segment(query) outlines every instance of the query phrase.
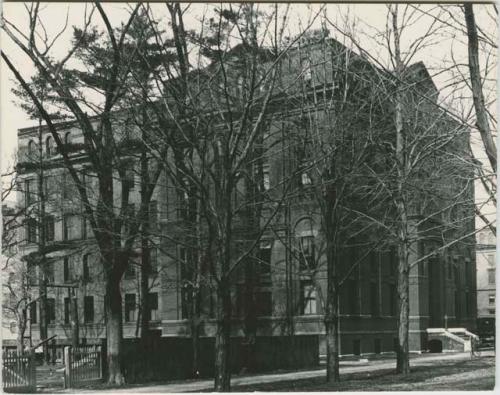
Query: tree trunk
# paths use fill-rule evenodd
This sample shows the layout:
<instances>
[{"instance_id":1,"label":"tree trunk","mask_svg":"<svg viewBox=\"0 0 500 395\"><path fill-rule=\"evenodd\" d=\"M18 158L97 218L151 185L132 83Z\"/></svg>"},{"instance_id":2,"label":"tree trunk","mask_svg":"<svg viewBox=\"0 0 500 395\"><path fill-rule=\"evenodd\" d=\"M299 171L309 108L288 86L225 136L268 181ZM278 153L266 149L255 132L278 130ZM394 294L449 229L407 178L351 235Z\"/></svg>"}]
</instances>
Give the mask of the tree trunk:
<instances>
[{"instance_id":1,"label":"tree trunk","mask_svg":"<svg viewBox=\"0 0 500 395\"><path fill-rule=\"evenodd\" d=\"M478 52L478 39L476 25L473 10L473 5L467 2L464 6L465 19L467 28L468 42L468 47L469 69L474 106L476 114L476 125L480 133L488 158L493 170L496 171L497 165L497 156L496 147L490 129L482 88L481 74L480 70Z\"/></svg>"},{"instance_id":2,"label":"tree trunk","mask_svg":"<svg viewBox=\"0 0 500 395\"><path fill-rule=\"evenodd\" d=\"M26 326L26 322L25 315L24 316L22 315L18 320L18 331L16 340L17 350L17 354L20 355L24 354L24 338Z\"/></svg>"},{"instance_id":3,"label":"tree trunk","mask_svg":"<svg viewBox=\"0 0 500 395\"><path fill-rule=\"evenodd\" d=\"M47 291L45 273L45 269L42 264L39 269L40 269L39 276L40 316L40 341L44 341L48 338L48 331L47 302ZM49 349L48 342L45 341L42 346L43 356L43 360L44 364L48 364L50 361Z\"/></svg>"},{"instance_id":4,"label":"tree trunk","mask_svg":"<svg viewBox=\"0 0 500 395\"><path fill-rule=\"evenodd\" d=\"M230 392L230 367L229 363L230 351L230 325L231 303L229 285L228 281L221 280L218 285L217 294L217 327L215 343L215 375L214 390L218 392Z\"/></svg>"},{"instance_id":5,"label":"tree trunk","mask_svg":"<svg viewBox=\"0 0 500 395\"><path fill-rule=\"evenodd\" d=\"M326 381L331 383L340 381L340 361L339 357L340 353L339 336L339 315L338 292L338 286L335 275L331 275L331 267L336 263L332 262L328 262L328 277L327 293L325 319L325 328L326 336L327 354Z\"/></svg>"},{"instance_id":6,"label":"tree trunk","mask_svg":"<svg viewBox=\"0 0 500 395\"><path fill-rule=\"evenodd\" d=\"M396 372L406 375L410 373L409 350L409 272L407 247L406 243L400 243L398 250L398 261L399 259L398 271L398 342L396 351L397 355L397 361Z\"/></svg>"},{"instance_id":7,"label":"tree trunk","mask_svg":"<svg viewBox=\"0 0 500 395\"><path fill-rule=\"evenodd\" d=\"M72 340L72 346L74 347L78 347L79 345L79 329L78 314L78 310L77 299L75 294L75 290L74 289L70 291L70 295L71 306L70 304L71 312L71 318Z\"/></svg>"},{"instance_id":8,"label":"tree trunk","mask_svg":"<svg viewBox=\"0 0 500 395\"><path fill-rule=\"evenodd\" d=\"M149 317L149 278L151 270L151 263L150 244L149 240L150 234L150 213L149 206L150 200L147 195L147 190L150 183L149 174L149 163L145 146L148 140L146 130L142 129L142 142L143 144L140 161L141 187L141 205L148 205L148 208L141 219L141 280L141 332L141 339L144 346L147 342L149 334L149 322L151 317ZM145 108L143 108L141 114L143 126L147 123L147 117ZM147 92L143 91L143 101L147 102Z\"/></svg>"},{"instance_id":9,"label":"tree trunk","mask_svg":"<svg viewBox=\"0 0 500 395\"><path fill-rule=\"evenodd\" d=\"M335 313L330 316L325 318L326 341L327 345L327 362L326 371L327 375L326 378L327 382L331 383L340 381L340 359L339 357L340 353L339 336L338 313ZM338 306L334 308L338 310Z\"/></svg>"},{"instance_id":10,"label":"tree trunk","mask_svg":"<svg viewBox=\"0 0 500 395\"><path fill-rule=\"evenodd\" d=\"M190 256L194 265L194 270L192 275L193 279L193 285L191 291L190 321L191 323L192 351L192 378L198 378L200 373L199 358L199 335L201 322L200 311L200 306L201 302L200 298L201 276L200 270L201 270L200 260L202 255L198 252L193 252ZM199 237L199 229L198 224L195 224L195 232ZM197 215L195 215L196 219Z\"/></svg>"},{"instance_id":11,"label":"tree trunk","mask_svg":"<svg viewBox=\"0 0 500 395\"><path fill-rule=\"evenodd\" d=\"M404 98L398 82L396 86L395 101L395 111L396 155L397 178L396 183L397 188L396 203L397 214L398 264L398 319L397 324L398 330L397 361L396 372L406 375L410 373L409 356L409 276L408 253L408 223L407 208L405 196L405 185L407 174L407 143L404 129L403 110L403 102ZM394 58L396 66L396 75L397 79L401 79L404 71L404 65L401 59L400 44L400 32L398 24L398 6L397 4L391 9L392 17L392 23L394 35Z\"/></svg>"},{"instance_id":12,"label":"tree trunk","mask_svg":"<svg viewBox=\"0 0 500 395\"><path fill-rule=\"evenodd\" d=\"M120 285L120 277L113 272L108 275L106 283L105 308L106 318L107 351L108 373L108 384L124 385L124 378L121 369L122 335L122 309Z\"/></svg>"},{"instance_id":13,"label":"tree trunk","mask_svg":"<svg viewBox=\"0 0 500 395\"><path fill-rule=\"evenodd\" d=\"M337 267L337 234L336 230L337 222L335 217L336 211L336 191L334 186L329 186L324 197L327 206L325 210L324 224L326 236L327 274L327 293L325 311L325 326L327 349L327 355L326 380L331 383L340 381L340 376L339 369L340 365L339 356L340 352L339 337L339 307ZM334 175L334 169L333 165L330 174Z\"/></svg>"},{"instance_id":14,"label":"tree trunk","mask_svg":"<svg viewBox=\"0 0 500 395\"><path fill-rule=\"evenodd\" d=\"M248 262L246 262L245 269L244 312L245 349L245 366L249 372L254 370L255 348L257 325L257 319L255 301L255 278L256 276L255 259L253 255L251 255Z\"/></svg>"},{"instance_id":15,"label":"tree trunk","mask_svg":"<svg viewBox=\"0 0 500 395\"><path fill-rule=\"evenodd\" d=\"M203 256L201 242L202 238L201 233L201 222L199 212L199 203L197 198L196 187L191 185L191 195L189 205L189 218L193 229L192 234L194 235L195 251L190 255L193 265L192 281L193 283L190 315L192 344L192 378L198 378L200 374L199 355L199 347L200 327L202 322L201 317L201 292L202 262Z\"/></svg>"},{"instance_id":16,"label":"tree trunk","mask_svg":"<svg viewBox=\"0 0 500 395\"><path fill-rule=\"evenodd\" d=\"M141 277L140 281L141 295L141 304L140 308L141 312L140 322L141 334L141 341L145 344L147 341L150 332L149 327L150 318L149 315L149 299L148 301L149 287L150 259L149 242L147 238L143 233L141 236L142 258L141 267Z\"/></svg>"},{"instance_id":17,"label":"tree trunk","mask_svg":"<svg viewBox=\"0 0 500 395\"><path fill-rule=\"evenodd\" d=\"M200 322L197 314L191 318L191 324L192 346L192 378L198 378L200 374L199 357L199 332Z\"/></svg>"}]
</instances>

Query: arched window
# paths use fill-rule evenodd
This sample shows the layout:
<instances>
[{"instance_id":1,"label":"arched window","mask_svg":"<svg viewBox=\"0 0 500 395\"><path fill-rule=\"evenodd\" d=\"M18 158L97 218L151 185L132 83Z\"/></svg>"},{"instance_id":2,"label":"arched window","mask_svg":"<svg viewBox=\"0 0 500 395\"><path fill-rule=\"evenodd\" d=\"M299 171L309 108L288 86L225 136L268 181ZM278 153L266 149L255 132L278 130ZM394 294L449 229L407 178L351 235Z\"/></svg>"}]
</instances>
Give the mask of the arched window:
<instances>
[{"instance_id":1,"label":"arched window","mask_svg":"<svg viewBox=\"0 0 500 395\"><path fill-rule=\"evenodd\" d=\"M47 155L50 155L54 153L52 141L53 140L51 136L48 136L46 139L46 151Z\"/></svg>"},{"instance_id":2,"label":"arched window","mask_svg":"<svg viewBox=\"0 0 500 395\"><path fill-rule=\"evenodd\" d=\"M314 270L316 267L316 254L315 237L316 231L312 219L308 217L304 217L298 221L295 226L295 233L298 243L297 250L299 261L299 267L301 271L305 271Z\"/></svg>"},{"instance_id":3,"label":"arched window","mask_svg":"<svg viewBox=\"0 0 500 395\"><path fill-rule=\"evenodd\" d=\"M31 156L35 154L36 149L35 142L32 140L30 140L28 144L28 154Z\"/></svg>"},{"instance_id":4,"label":"arched window","mask_svg":"<svg viewBox=\"0 0 500 395\"><path fill-rule=\"evenodd\" d=\"M71 144L71 132L67 132L65 135L65 139L64 140L65 144Z\"/></svg>"}]
</instances>

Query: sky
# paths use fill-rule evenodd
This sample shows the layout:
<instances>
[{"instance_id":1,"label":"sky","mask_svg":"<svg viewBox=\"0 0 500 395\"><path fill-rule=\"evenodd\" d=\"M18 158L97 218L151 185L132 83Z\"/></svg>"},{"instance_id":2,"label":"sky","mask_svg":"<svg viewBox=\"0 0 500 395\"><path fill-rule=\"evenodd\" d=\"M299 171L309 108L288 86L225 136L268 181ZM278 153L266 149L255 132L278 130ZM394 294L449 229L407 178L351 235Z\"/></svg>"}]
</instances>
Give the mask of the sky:
<instances>
[{"instance_id":1,"label":"sky","mask_svg":"<svg viewBox=\"0 0 500 395\"><path fill-rule=\"evenodd\" d=\"M289 14L286 35L294 36L313 19L312 28L321 28L321 18L318 14L327 18L326 24L332 36L340 40L345 39L332 24L343 31L355 24L352 30L356 32L356 38L371 55L378 58L381 63L387 64L389 55L382 34L386 27L387 4L354 4L350 5L330 4L320 13L322 5L291 4L289 10ZM437 87L442 91L440 98L444 99L453 90L448 86L453 74L449 72L439 72L453 60L463 64L467 59L467 50L465 38L456 28L457 24L451 20L447 9L442 9L441 19L451 24L444 27L432 36L432 43L417 52L411 62L423 61L429 70ZM1 167L2 173L12 166L13 158L17 145L17 129L35 124L16 104L11 90L14 86L12 75L3 62L0 67L0 122L1 132L0 139ZM90 7L84 3L45 3L41 14L48 37L53 37L62 31L52 48L51 53L54 58L61 58L69 48L72 31L71 26L81 26L84 16ZM436 12L436 5L422 7L423 13L410 7L406 14L415 11L414 17L415 23L409 23L403 32L402 41L403 49L408 48L414 40L422 35L430 25L431 19L425 14ZM34 67L5 34L1 35L0 41L3 51L11 58L18 70L26 79L34 74ZM3 12L5 19L17 26L22 31L28 31L26 11L23 3L3 3ZM104 8L112 25L116 27L127 18L131 6L124 3L104 3ZM218 4L203 3L192 5L186 14L185 23L187 28L196 28L205 12L211 12ZM487 10L492 5L475 5L476 18L482 25L483 30L496 42L497 30L496 24L488 15ZM151 4L156 19L162 24L168 23L167 10L163 4ZM472 134L473 145L479 159L484 160L477 134ZM468 97L456 103L470 109L472 103ZM102 28L103 24L97 12L92 17L96 25ZM258 7L265 11L273 6L261 3ZM482 58L483 64L497 60L492 58ZM495 92L496 82L490 81L492 92ZM344 21L346 15L350 18L347 26ZM456 8L449 8L453 12L457 12ZM281 10L285 9L286 5L281 5ZM169 30L165 24L165 30Z\"/></svg>"}]
</instances>

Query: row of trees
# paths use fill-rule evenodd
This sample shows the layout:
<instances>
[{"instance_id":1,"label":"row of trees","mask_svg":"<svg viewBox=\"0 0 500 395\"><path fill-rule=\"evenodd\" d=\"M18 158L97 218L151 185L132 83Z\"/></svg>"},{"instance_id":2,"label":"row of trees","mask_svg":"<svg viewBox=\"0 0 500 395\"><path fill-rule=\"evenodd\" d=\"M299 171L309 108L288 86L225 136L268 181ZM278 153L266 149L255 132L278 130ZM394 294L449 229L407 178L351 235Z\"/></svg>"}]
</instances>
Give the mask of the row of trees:
<instances>
[{"instance_id":1,"label":"row of trees","mask_svg":"<svg viewBox=\"0 0 500 395\"><path fill-rule=\"evenodd\" d=\"M343 249L365 236L368 250L398 247L398 372L409 374L409 274L418 242L439 235L444 241L433 253L458 243L471 243L472 232L464 234L460 222L470 211L448 216L455 208L470 205L471 162L467 160L467 123L439 105L423 66L410 66L418 49L426 44L442 25L436 16L425 35L402 50L401 35L419 11L401 13L396 5L388 9L389 27L385 34L392 65L379 64L355 39L354 35L330 21L322 5L302 32L292 38L285 37L291 7L272 6L263 11L253 4L230 5L204 15L200 30L189 30L184 24L187 8L177 3L165 5L168 17L157 21L148 5L136 4L122 27L114 29L101 3L86 8L84 27L75 29L66 56L56 59L49 55L54 42L38 32L44 26L39 3L26 7L30 28L27 34L5 18L2 25L6 35L36 67L37 77L30 82L20 74L5 51L1 56L19 83L24 99L55 141L61 162L74 183L84 216L93 231L105 279L106 333L110 383L123 384L120 362L122 351L122 301L119 283L140 244L141 295L147 295L151 268L149 252L161 237L186 247L189 311L194 356L201 322L200 299L207 278L216 296L216 391L230 390L229 348L231 324L231 290L238 272L245 272L245 326L247 338L255 337L255 272L260 238L283 220L297 199L297 179L312 192L311 216L316 218L323 238L327 277L325 312L329 381L339 381L339 291L359 262L353 262L346 272L339 270ZM181 222L172 233L150 228L150 203L163 178L172 182L179 196ZM85 139L77 149L84 151L89 163L84 167L74 160L75 147L65 144L53 119L61 113L72 118ZM267 171L271 157L278 155L290 163L270 189ZM131 214L130 172L136 172L141 184L139 209ZM326 38L328 27L340 32L344 44L358 48L358 54ZM44 299L44 246L40 246L40 296ZM141 314L141 337L147 343L149 328L148 316ZM92 26L94 14L99 15L104 32ZM318 20L323 21L320 33L309 28ZM141 312L148 312L147 297L142 297ZM95 191L87 185L89 176L97 181ZM450 178L460 179L455 188L448 188ZM429 228L430 221L438 219L440 225Z\"/></svg>"}]
</instances>

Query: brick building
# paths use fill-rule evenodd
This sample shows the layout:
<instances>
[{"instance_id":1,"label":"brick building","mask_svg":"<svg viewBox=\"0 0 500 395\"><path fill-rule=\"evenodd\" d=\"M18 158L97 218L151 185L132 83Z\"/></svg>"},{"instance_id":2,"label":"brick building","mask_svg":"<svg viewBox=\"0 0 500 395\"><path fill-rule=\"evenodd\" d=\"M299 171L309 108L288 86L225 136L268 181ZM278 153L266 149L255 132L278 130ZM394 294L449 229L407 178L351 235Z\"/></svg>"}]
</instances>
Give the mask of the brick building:
<instances>
[{"instance_id":1,"label":"brick building","mask_svg":"<svg viewBox=\"0 0 500 395\"><path fill-rule=\"evenodd\" d=\"M485 336L494 334L495 329L496 299L496 242L495 237L487 228L477 234L477 251L476 255L477 275L477 303L478 333Z\"/></svg>"},{"instance_id":2,"label":"brick building","mask_svg":"<svg viewBox=\"0 0 500 395\"><path fill-rule=\"evenodd\" d=\"M301 160L290 146L291 136L303 133L298 118L318 111L318 103L326 100L324 87L339 78L334 63L351 55L359 73L371 73L373 66L366 67L367 61L356 56L333 40L325 40L318 44L309 42L292 50L282 61L283 72L268 132L269 151L262 170L265 190L279 191L283 179L292 174L297 176L297 193L288 199L270 228L265 231L259 246L258 278L255 288L257 336L282 336L292 334L324 335L323 300L326 289L326 264L314 199L299 190L306 190L312 181L306 171L300 171ZM28 206L37 204L37 160L44 169L45 244L54 248L47 253L49 336L56 333L61 344L71 338L71 297L77 298L80 337L90 343L105 336L103 317L104 296L103 275L89 225L82 217L81 205L47 128L35 126L19 129L20 175L24 187L18 198L19 203ZM340 296L341 354L392 352L396 335L397 296L396 291L396 258L394 248L387 244L384 248L368 253L361 247L351 246L343 251L342 271L349 272ZM430 327L459 326L474 329L476 291L474 242L467 242L445 249L412 267L410 275L411 350L426 350L426 329ZM158 181L150 206L151 226L156 234L151 252L153 272L150 278L150 328L163 337L190 337L186 299L185 262L187 251L180 239L184 195L164 173ZM134 257L122 281L123 311L123 333L125 338L135 337L139 332L138 322L140 290L138 257ZM87 166L82 135L73 121L59 123L60 135L71 150L71 160L77 163L88 189L96 190L96 182ZM436 227L415 217L410 220L428 236L416 242L410 261L416 261L444 243L433 231ZM208 283L202 291L201 337L212 337L215 333L214 296ZM233 337L244 337L241 293L245 283L241 273L234 280L233 299ZM470 183L462 210L454 213L457 225L453 231L463 234L473 229L473 191ZM419 63L412 67L415 89L422 89L435 99L438 93L425 67ZM26 256L37 250L39 242L37 222L27 218L23 236L23 252ZM140 179L131 171L129 180L131 189L129 211L140 201ZM38 337L38 303L34 301L31 315L33 337ZM469 136L465 132L455 147L460 156ZM353 271L348 263L355 260L361 261ZM38 157L39 139L42 143L42 162ZM322 340L319 353L325 353ZM304 108L303 97L309 102Z\"/></svg>"}]
</instances>

